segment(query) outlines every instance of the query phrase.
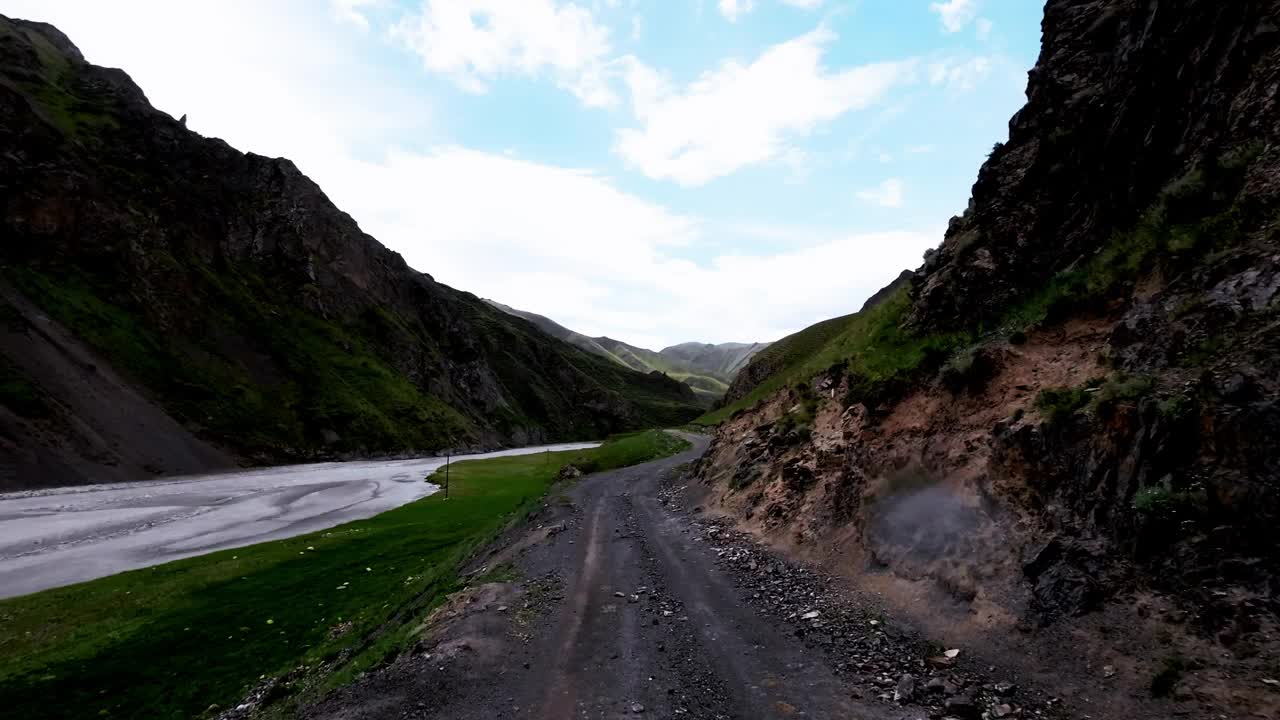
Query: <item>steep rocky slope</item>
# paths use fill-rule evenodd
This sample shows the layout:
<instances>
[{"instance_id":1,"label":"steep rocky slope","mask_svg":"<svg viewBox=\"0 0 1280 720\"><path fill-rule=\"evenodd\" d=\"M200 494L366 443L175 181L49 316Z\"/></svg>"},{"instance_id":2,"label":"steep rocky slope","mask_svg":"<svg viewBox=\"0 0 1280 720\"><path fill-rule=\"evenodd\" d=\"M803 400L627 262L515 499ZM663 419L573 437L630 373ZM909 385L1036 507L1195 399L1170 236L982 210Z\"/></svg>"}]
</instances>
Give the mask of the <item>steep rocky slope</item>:
<instances>
[{"instance_id":1,"label":"steep rocky slope","mask_svg":"<svg viewBox=\"0 0 1280 720\"><path fill-rule=\"evenodd\" d=\"M786 360L740 375L741 389L711 421L724 420L699 470L715 507L778 545L848 575L898 608L976 652L1024 659L1028 671L1059 687L1067 704L1096 717L1273 716L1280 708L1280 550L1272 535L1280 514L1280 246L1280 9L1272 2L1050 0L1045 9L1042 53L1028 80L1027 103L978 175L969 207L913 277L862 312L816 326L772 349Z\"/></svg>"},{"instance_id":2,"label":"steep rocky slope","mask_svg":"<svg viewBox=\"0 0 1280 720\"><path fill-rule=\"evenodd\" d=\"M715 344L691 342L668 347L656 352L607 337L593 338L571 330L544 316L510 307L492 300L485 301L509 314L529 320L545 332L589 352L605 357L625 367L645 373L661 372L688 385L708 404L718 401L726 392L740 370L748 364L756 354L769 347L770 343L727 343Z\"/></svg>"},{"instance_id":3,"label":"steep rocky slope","mask_svg":"<svg viewBox=\"0 0 1280 720\"><path fill-rule=\"evenodd\" d=\"M397 453L598 436L638 426L681 422L697 411L689 388L659 374L638 374L561 342L465 293L440 285L366 234L289 161L241 153L220 140L201 137L153 107L124 72L89 65L66 37L48 25L0 18L0 205L3 215L0 273L4 283L3 376L0 383L0 482L7 486L122 478L224 465L239 459L261 462L353 454ZM124 394L154 420L136 432L119 428ZM35 364L36 348L65 361ZM73 389L86 377L93 392Z\"/></svg>"}]
</instances>

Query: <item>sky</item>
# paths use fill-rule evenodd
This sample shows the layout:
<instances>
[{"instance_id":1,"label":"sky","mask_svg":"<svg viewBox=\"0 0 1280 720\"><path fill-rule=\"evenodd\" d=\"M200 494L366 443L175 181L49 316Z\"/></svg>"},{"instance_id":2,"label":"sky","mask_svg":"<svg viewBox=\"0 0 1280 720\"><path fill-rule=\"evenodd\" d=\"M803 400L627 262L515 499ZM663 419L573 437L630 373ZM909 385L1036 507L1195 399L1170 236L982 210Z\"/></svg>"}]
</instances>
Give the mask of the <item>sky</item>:
<instances>
[{"instance_id":1,"label":"sky","mask_svg":"<svg viewBox=\"0 0 1280 720\"><path fill-rule=\"evenodd\" d=\"M290 158L369 233L442 283L552 318L569 328L656 349L679 342L768 341L850 311L941 242L948 219L964 210L979 167L1025 100L1026 73L1037 57L1042 3L1024 0L120 0L0 0L0 14L54 23L93 63L124 68L158 108L244 151Z\"/></svg>"}]
</instances>

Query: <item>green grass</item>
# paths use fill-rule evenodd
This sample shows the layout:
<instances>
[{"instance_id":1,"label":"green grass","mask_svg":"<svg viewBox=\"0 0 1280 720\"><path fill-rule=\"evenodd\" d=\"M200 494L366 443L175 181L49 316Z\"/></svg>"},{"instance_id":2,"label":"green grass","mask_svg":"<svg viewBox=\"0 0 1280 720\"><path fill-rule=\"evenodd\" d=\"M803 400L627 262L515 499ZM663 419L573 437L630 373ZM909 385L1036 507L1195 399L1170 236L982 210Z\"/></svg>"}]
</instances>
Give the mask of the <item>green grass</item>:
<instances>
[{"instance_id":1,"label":"green grass","mask_svg":"<svg viewBox=\"0 0 1280 720\"><path fill-rule=\"evenodd\" d=\"M1050 425L1056 425L1085 409L1103 416L1110 415L1120 404L1138 401L1152 393L1156 385L1151 378L1120 373L1115 373L1107 377L1090 379L1082 387L1052 387L1041 390L1034 403Z\"/></svg>"},{"instance_id":2,"label":"green grass","mask_svg":"<svg viewBox=\"0 0 1280 720\"><path fill-rule=\"evenodd\" d=\"M1047 388L1039 392L1035 401L1035 405L1047 422L1052 425L1059 424L1072 416L1079 410L1087 406L1090 399L1089 395L1084 388Z\"/></svg>"},{"instance_id":3,"label":"green grass","mask_svg":"<svg viewBox=\"0 0 1280 720\"><path fill-rule=\"evenodd\" d=\"M201 716L210 705L230 706L260 679L304 665L331 664L327 671L295 686L326 687L343 681L395 654L409 639L411 628L443 595L459 587L458 570L472 552L543 497L565 462L606 470L677 452L687 444L657 430L616 437L598 449L459 462L451 467L449 500L438 494L371 518L304 536L220 552L0 602L0 705L9 718L187 718ZM350 630L334 637L333 628L351 622Z\"/></svg>"},{"instance_id":4,"label":"green grass","mask_svg":"<svg viewBox=\"0 0 1280 720\"><path fill-rule=\"evenodd\" d=\"M40 81L21 83L40 107L45 118L68 139L84 142L95 142L102 133L120 127L117 119L99 104L88 102L74 86L72 67L67 58L42 34L34 30L20 29L9 23L0 21L0 35L19 36L35 50L40 64Z\"/></svg>"},{"instance_id":5,"label":"green grass","mask_svg":"<svg viewBox=\"0 0 1280 720\"><path fill-rule=\"evenodd\" d=\"M570 460L568 464L572 464L585 472L597 472L641 463L678 453L688 447L689 442L661 431L648 430L640 432L615 436L612 442Z\"/></svg>"},{"instance_id":6,"label":"green grass","mask_svg":"<svg viewBox=\"0 0 1280 720\"><path fill-rule=\"evenodd\" d=\"M781 345L781 367L739 400L699 417L694 423L705 426L718 424L736 412L750 407L785 386L804 381L832 368L841 367L855 380L856 389L872 393L874 386L908 376L928 360L946 357L972 343L972 332L961 332L920 336L902 330L901 321L911 302L906 290L902 288L881 303L866 311L819 324L818 329L795 341L785 339L767 349L766 353Z\"/></svg>"}]
</instances>

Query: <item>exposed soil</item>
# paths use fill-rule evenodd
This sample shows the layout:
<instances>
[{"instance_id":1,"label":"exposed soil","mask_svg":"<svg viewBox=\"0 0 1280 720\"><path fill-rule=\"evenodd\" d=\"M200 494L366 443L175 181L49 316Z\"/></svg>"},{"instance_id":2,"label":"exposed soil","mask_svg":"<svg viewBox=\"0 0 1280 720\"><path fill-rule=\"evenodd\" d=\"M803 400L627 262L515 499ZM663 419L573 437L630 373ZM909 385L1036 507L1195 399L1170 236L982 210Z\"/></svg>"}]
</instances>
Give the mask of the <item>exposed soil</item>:
<instances>
[{"instance_id":1,"label":"exposed soil","mask_svg":"<svg viewBox=\"0 0 1280 720\"><path fill-rule=\"evenodd\" d=\"M995 438L1045 426L1034 400L1044 388L1077 387L1109 372L1102 361L1115 317L1074 319L1060 326L1034 331L1023 344L993 343L981 349L989 368L973 387L948 391L940 382L924 383L885 407L845 406L843 382L818 378L813 389L823 397L805 442L783 436L774 428L799 402L794 392L784 392L725 423L702 466L703 505L752 538L840 577L846 591L873 601L929 636L1047 688L1075 715L1110 718L1276 717L1280 710L1280 635L1262 597L1247 589L1213 588L1216 616L1146 582L1123 554L1097 535L1077 534L1043 519L1048 495L1037 472L1008 465ZM1227 631L1204 632L1210 624L1227 625Z\"/></svg>"}]
</instances>

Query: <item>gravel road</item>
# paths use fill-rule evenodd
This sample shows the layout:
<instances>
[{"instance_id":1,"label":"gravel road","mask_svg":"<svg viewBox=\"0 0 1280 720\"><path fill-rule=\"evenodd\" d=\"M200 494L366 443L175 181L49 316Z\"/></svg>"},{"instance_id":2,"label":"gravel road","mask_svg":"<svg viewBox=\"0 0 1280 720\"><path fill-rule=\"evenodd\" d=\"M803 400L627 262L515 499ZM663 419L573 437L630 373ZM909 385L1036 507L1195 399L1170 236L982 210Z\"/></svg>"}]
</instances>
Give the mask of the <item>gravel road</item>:
<instances>
[{"instance_id":1,"label":"gravel road","mask_svg":"<svg viewBox=\"0 0 1280 720\"><path fill-rule=\"evenodd\" d=\"M0 597L17 596L214 551L302 534L377 514L433 493L437 488L422 480L445 463L441 457L408 460L311 464L133 483L71 487L0 495ZM459 460L595 447L598 442L522 448L455 458Z\"/></svg>"},{"instance_id":2,"label":"gravel road","mask_svg":"<svg viewBox=\"0 0 1280 720\"><path fill-rule=\"evenodd\" d=\"M415 652L326 699L306 713L313 720L354 720L358 718L447 718L458 720L654 717L725 718L854 718L881 720L920 717L920 713L890 703L863 701L821 652L812 652L789 626L753 609L732 573L726 571L715 549L691 527L688 515L669 510L659 480L676 466L694 459L705 449L706 439L688 435L695 447L676 457L588 477L551 503L532 527L497 544L485 566L512 562L524 580L476 585L453 599L426 624L427 631Z\"/></svg>"}]
</instances>

